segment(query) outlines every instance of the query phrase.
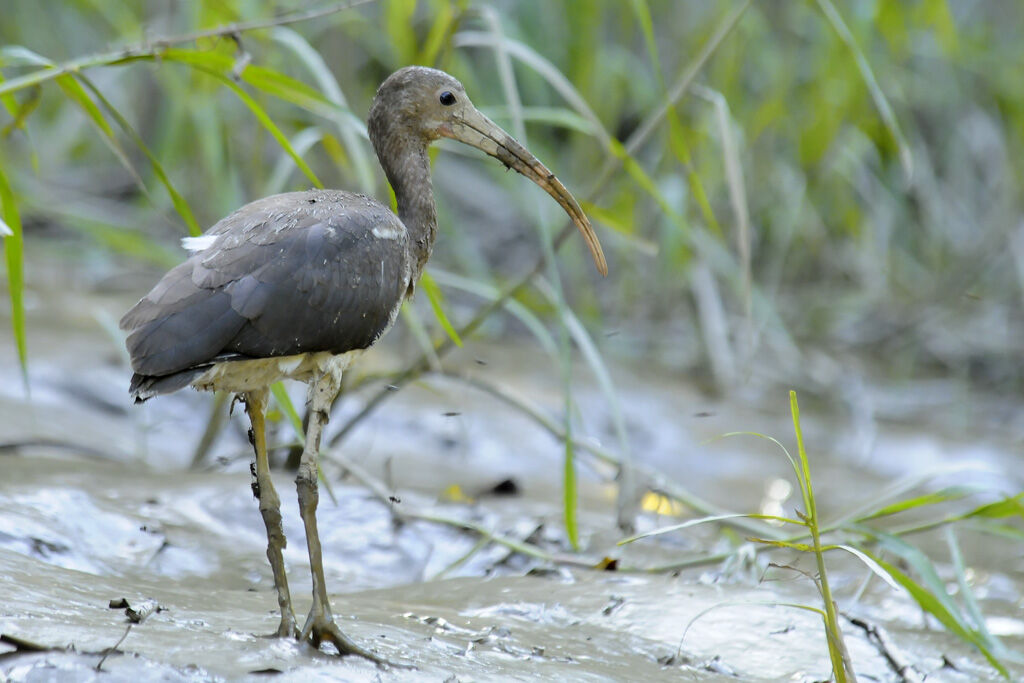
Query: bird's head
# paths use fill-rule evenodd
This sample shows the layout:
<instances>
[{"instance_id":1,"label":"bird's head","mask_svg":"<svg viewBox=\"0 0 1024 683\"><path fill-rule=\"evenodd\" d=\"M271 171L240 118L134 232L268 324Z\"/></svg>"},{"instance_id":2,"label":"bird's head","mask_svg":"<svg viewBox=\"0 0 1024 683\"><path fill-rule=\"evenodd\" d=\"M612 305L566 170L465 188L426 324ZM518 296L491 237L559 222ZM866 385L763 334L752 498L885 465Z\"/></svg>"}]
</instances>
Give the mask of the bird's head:
<instances>
[{"instance_id":1,"label":"bird's head","mask_svg":"<svg viewBox=\"0 0 1024 683\"><path fill-rule=\"evenodd\" d=\"M369 132L379 155L384 148L392 144L403 144L413 138L426 145L442 137L454 139L479 149L535 182L557 201L569 215L588 245L597 268L602 275L607 275L607 264L600 244L588 219L575 199L564 186L542 163L511 136L475 108L459 81L443 71L426 67L412 66L398 70L386 79L378 90L369 114Z\"/></svg>"}]
</instances>

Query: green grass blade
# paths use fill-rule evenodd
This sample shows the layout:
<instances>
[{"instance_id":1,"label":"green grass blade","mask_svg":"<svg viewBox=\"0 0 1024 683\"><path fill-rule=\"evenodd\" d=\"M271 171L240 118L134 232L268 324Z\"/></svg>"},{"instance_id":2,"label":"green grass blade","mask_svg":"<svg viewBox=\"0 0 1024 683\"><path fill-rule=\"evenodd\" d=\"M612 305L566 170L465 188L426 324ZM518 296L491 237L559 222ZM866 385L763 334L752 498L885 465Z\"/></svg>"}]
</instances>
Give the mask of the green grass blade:
<instances>
[{"instance_id":1,"label":"green grass blade","mask_svg":"<svg viewBox=\"0 0 1024 683\"><path fill-rule=\"evenodd\" d=\"M572 548L577 551L579 550L579 535L577 509L578 505L578 488L575 463L576 458L572 432L572 420L567 418L564 422L565 436L563 440L564 446L563 471L563 515L567 537ZM571 415L571 394L566 393L565 410L567 415Z\"/></svg>"},{"instance_id":2,"label":"green grass blade","mask_svg":"<svg viewBox=\"0 0 1024 683\"><path fill-rule=\"evenodd\" d=\"M269 179L266 184L264 194L270 195L283 192L290 176L296 167L291 157L284 155L279 158L275 164ZM324 131L318 127L312 126L301 131L291 138L290 143L298 155L303 156L316 145L324 140Z\"/></svg>"},{"instance_id":3,"label":"green grass blade","mask_svg":"<svg viewBox=\"0 0 1024 683\"><path fill-rule=\"evenodd\" d=\"M69 212L59 210L52 206L38 206L38 201L32 200L32 211L40 215L59 216L69 228L88 236L92 240L118 254L166 269L173 267L181 262L181 253L177 250L172 250L156 242L133 226L128 228L107 223L89 216L73 215Z\"/></svg>"},{"instance_id":4,"label":"green grass blade","mask_svg":"<svg viewBox=\"0 0 1024 683\"><path fill-rule=\"evenodd\" d=\"M437 65L440 58L442 49L448 41L459 17L465 10L468 0L459 0L457 9L453 9L453 2L442 2L438 8L433 22L425 40L416 63L426 65Z\"/></svg>"},{"instance_id":5,"label":"green grass blade","mask_svg":"<svg viewBox=\"0 0 1024 683\"><path fill-rule=\"evenodd\" d=\"M665 100L655 111L648 114L640 125L629 137L625 144L625 150L631 154L644 144L666 115L688 89L713 54L732 31L751 4L752 0L745 0L729 13L702 47L696 57L688 63L672 86ZM609 174L613 171L612 167L606 165L599 174L595 186L601 186Z\"/></svg>"},{"instance_id":6,"label":"green grass blade","mask_svg":"<svg viewBox=\"0 0 1024 683\"><path fill-rule=\"evenodd\" d=\"M686 220L675 208L662 192L655 181L635 158L631 156L623 145L615 140L611 140L609 148L612 154L620 160L624 169L636 185L653 199L671 222L677 226L684 235L690 232Z\"/></svg>"},{"instance_id":7,"label":"green grass blade","mask_svg":"<svg viewBox=\"0 0 1024 683\"><path fill-rule=\"evenodd\" d=\"M330 120L338 120L341 115L348 109L330 101L313 88L306 84L267 67L249 64L241 74L241 80L259 90ZM225 76L230 72L222 72Z\"/></svg>"},{"instance_id":8,"label":"green grass blade","mask_svg":"<svg viewBox=\"0 0 1024 683\"><path fill-rule=\"evenodd\" d=\"M544 351L554 358L558 355L557 346L552 335L537 316L528 308L514 299L506 299L502 303L506 311L520 321L533 335ZM497 287L436 268L432 267L429 272L438 284L462 290L490 301L497 301L501 296L501 292Z\"/></svg>"},{"instance_id":9,"label":"green grass blade","mask_svg":"<svg viewBox=\"0 0 1024 683\"><path fill-rule=\"evenodd\" d=\"M555 65L524 43L505 37L501 46L507 53L535 71L581 116L590 123L593 132L605 148L609 149L614 139L608 132L600 120L576 88L569 80ZM492 32L462 31L455 35L454 43L458 47L485 47L497 50Z\"/></svg>"},{"instance_id":10,"label":"green grass blade","mask_svg":"<svg viewBox=\"0 0 1024 683\"><path fill-rule=\"evenodd\" d=\"M24 387L27 394L29 389L27 365L28 361L24 303L23 242L23 231L14 193L0 165L0 213L4 226L11 233L2 238L5 256L11 312L12 329Z\"/></svg>"},{"instance_id":11,"label":"green grass blade","mask_svg":"<svg viewBox=\"0 0 1024 683\"><path fill-rule=\"evenodd\" d=\"M717 235L721 235L722 231L715 216L702 181L694 166L684 132L684 127L674 105L667 108L666 117L669 124L669 138L670 146L676 158L686 171L686 176L692 193L709 228ZM658 54L652 17L646 0L632 0L631 6L643 33L649 59L655 71L659 86L662 90L666 90Z\"/></svg>"},{"instance_id":12,"label":"green grass blade","mask_svg":"<svg viewBox=\"0 0 1024 683\"><path fill-rule=\"evenodd\" d=\"M9 93L0 96L0 102L16 122L18 121L18 112L24 105L19 105L14 95ZM0 71L0 86L2 86L6 79ZM34 99L37 104L39 100L38 94L35 96L30 96L30 100Z\"/></svg>"},{"instance_id":13,"label":"green grass blade","mask_svg":"<svg viewBox=\"0 0 1024 683\"><path fill-rule=\"evenodd\" d=\"M389 42L397 64L408 64L413 63L418 51L414 26L414 19L417 0L390 0L386 5L384 12L384 27L389 38Z\"/></svg>"},{"instance_id":14,"label":"green grass blade","mask_svg":"<svg viewBox=\"0 0 1024 683\"><path fill-rule=\"evenodd\" d=\"M402 305L400 313L408 326L413 337L427 361L429 367L436 371L441 371L441 363L435 347L418 312L410 300L406 300Z\"/></svg>"},{"instance_id":15,"label":"green grass blade","mask_svg":"<svg viewBox=\"0 0 1024 683\"><path fill-rule=\"evenodd\" d=\"M584 212L592 222L601 224L612 229L617 233L622 243L646 257L652 258L657 257L661 249L657 241L636 234L636 225L631 215L621 216L612 211L589 202L581 201L580 205Z\"/></svg>"},{"instance_id":16,"label":"green grass blade","mask_svg":"<svg viewBox=\"0 0 1024 683\"><path fill-rule=\"evenodd\" d=\"M301 419L281 381L278 381L270 386L271 393L274 397L276 402L288 419L300 443L305 443L305 437ZM337 505L337 499L330 483L326 478L318 462L318 480L323 483L326 490L333 503Z\"/></svg>"},{"instance_id":17,"label":"green grass blade","mask_svg":"<svg viewBox=\"0 0 1024 683\"><path fill-rule=\"evenodd\" d=\"M64 75L57 78L56 82L63 92L80 107L106 138L115 139L115 134L98 107L82 86L71 76Z\"/></svg>"},{"instance_id":18,"label":"green grass blade","mask_svg":"<svg viewBox=\"0 0 1024 683\"><path fill-rule=\"evenodd\" d=\"M808 461L803 439L802 430L800 424L799 408L795 391L790 391L790 404L792 417L797 444L798 456L798 463L800 467L799 476L805 509L809 518L816 519L817 515L815 501L812 488Z\"/></svg>"},{"instance_id":19,"label":"green grass blade","mask_svg":"<svg viewBox=\"0 0 1024 683\"><path fill-rule=\"evenodd\" d=\"M986 518L993 519L1010 517L1015 516L1024 518L1024 492L1002 500L982 505L967 513L959 517L960 519L979 518Z\"/></svg>"},{"instance_id":20,"label":"green grass blade","mask_svg":"<svg viewBox=\"0 0 1024 683\"><path fill-rule=\"evenodd\" d=\"M585 135L594 135L593 123L571 110L560 107L523 106L519 113L524 122L542 124L550 127L561 128L581 133ZM512 108L506 104L480 108L488 117L496 121L505 122L513 119Z\"/></svg>"},{"instance_id":21,"label":"green grass blade","mask_svg":"<svg viewBox=\"0 0 1024 683\"><path fill-rule=\"evenodd\" d=\"M966 611L972 620L979 635L994 652L1001 654L1005 652L1005 646L989 632L985 619L966 575L966 566L956 538L956 535L952 527L946 527L944 531L958 585L959 595Z\"/></svg>"},{"instance_id":22,"label":"green grass blade","mask_svg":"<svg viewBox=\"0 0 1024 683\"><path fill-rule=\"evenodd\" d=\"M478 10L489 29L492 37L491 44L496 59L499 78L502 88L506 105L509 109L513 133L523 144L527 144L525 127L522 115L522 104L511 60L506 47L506 39L497 13L492 7L484 6Z\"/></svg>"},{"instance_id":23,"label":"green grass blade","mask_svg":"<svg viewBox=\"0 0 1024 683\"><path fill-rule=\"evenodd\" d=\"M0 132L3 137L7 137L15 130L25 130L25 123L30 115L34 112L42 100L42 88L38 86L31 89L20 105L12 95L8 95L1 99L5 107L13 118ZM0 75L0 82L2 82L2 75Z\"/></svg>"},{"instance_id":24,"label":"green grass blade","mask_svg":"<svg viewBox=\"0 0 1024 683\"><path fill-rule=\"evenodd\" d=\"M282 382L278 381L270 386L271 392L280 408L287 418L300 443L305 441L304 431L302 421Z\"/></svg>"},{"instance_id":25,"label":"green grass blade","mask_svg":"<svg viewBox=\"0 0 1024 683\"><path fill-rule=\"evenodd\" d=\"M261 125L266 129L282 148L295 162L297 166L315 187L323 189L324 185L304 160L296 152L286 137L262 107L243 89L234 82L231 78L205 66L193 65L195 69L203 72L218 80L224 85L234 92L247 107Z\"/></svg>"},{"instance_id":26,"label":"green grass blade","mask_svg":"<svg viewBox=\"0 0 1024 683\"><path fill-rule=\"evenodd\" d=\"M837 544L836 548L841 549L855 556L877 576L895 590L899 590L899 586L892 578L873 558L863 551L852 546L841 544Z\"/></svg>"},{"instance_id":27,"label":"green grass blade","mask_svg":"<svg viewBox=\"0 0 1024 683\"><path fill-rule=\"evenodd\" d=\"M857 521L864 521L892 515L905 511L922 507L960 499L978 491L976 487L952 486L932 493L926 494L894 503L881 508L863 517L859 517Z\"/></svg>"},{"instance_id":28,"label":"green grass blade","mask_svg":"<svg viewBox=\"0 0 1024 683\"><path fill-rule=\"evenodd\" d=\"M946 589L946 584L939 575L932 561L919 549L892 535L857 526L857 529L877 539L879 543L879 550L898 556L914 571L920 582L916 582L905 574L906 582L893 573L891 565L879 563L895 580L908 590L921 607L932 614L952 632L965 641L977 647L991 664L1005 676L1006 672L993 651L994 641L985 638L985 634L969 623ZM909 587L906 581L914 585Z\"/></svg>"},{"instance_id":29,"label":"green grass blade","mask_svg":"<svg viewBox=\"0 0 1024 683\"><path fill-rule=\"evenodd\" d=\"M900 161L907 179L913 179L913 156L890 103L884 92L881 88L867 59L832 0L817 0L817 4L837 34L853 55L856 65L886 128L897 146Z\"/></svg>"},{"instance_id":30,"label":"green grass blade","mask_svg":"<svg viewBox=\"0 0 1024 683\"><path fill-rule=\"evenodd\" d=\"M803 477L801 475L801 469L796 460L782 443L777 439L768 435L756 432L730 432L722 434L720 438L726 438L736 436L752 436L766 440L778 446L790 463L793 469L795 477L801 490L802 497L805 497Z\"/></svg>"},{"instance_id":31,"label":"green grass blade","mask_svg":"<svg viewBox=\"0 0 1024 683\"><path fill-rule=\"evenodd\" d=\"M748 537L747 540L754 543L762 544L784 549L795 550L802 552L814 553L820 550L827 550L832 549L836 546L823 546L819 548L811 544L788 541L758 538L759 537Z\"/></svg>"},{"instance_id":32,"label":"green grass blade","mask_svg":"<svg viewBox=\"0 0 1024 683\"><path fill-rule=\"evenodd\" d=\"M559 305L559 301L564 301L547 282L539 281L540 289L551 302L558 307L560 316L566 329L579 349L595 377L609 405L612 416L612 421L619 444L621 462L620 471L623 480L619 482L621 488L630 490L632 475L632 455L625 421L615 386L610 373L596 345L585 327L567 304ZM620 514L631 511L619 509Z\"/></svg>"},{"instance_id":33,"label":"green grass blade","mask_svg":"<svg viewBox=\"0 0 1024 683\"><path fill-rule=\"evenodd\" d=\"M685 522L656 529L618 541L617 545L622 546L639 540L671 533L695 526L727 520L738 519L759 519L779 521L805 527L805 523L799 520L772 515L747 513L729 513L731 514L712 515L690 520ZM776 541L764 541L773 543Z\"/></svg>"},{"instance_id":34,"label":"green grass blade","mask_svg":"<svg viewBox=\"0 0 1024 683\"><path fill-rule=\"evenodd\" d=\"M967 643L974 645L997 671L1004 677L1009 679L1009 673L1004 666L977 633L964 624L958 614L950 609L948 596L943 588L939 595L921 585L897 567L876 556L863 551L891 576L894 581L904 588L923 610L932 615L951 632Z\"/></svg>"},{"instance_id":35,"label":"green grass blade","mask_svg":"<svg viewBox=\"0 0 1024 683\"><path fill-rule=\"evenodd\" d=\"M126 169L142 192L148 196L148 191L138 171L124 150L106 119L86 90L73 76L60 76L55 81L65 95L77 103L96 127L101 133L101 138L122 165ZM109 110L114 107L104 100L105 105ZM95 86L90 83L89 88L96 91ZM86 82L85 76L81 76L82 81Z\"/></svg>"},{"instance_id":36,"label":"green grass blade","mask_svg":"<svg viewBox=\"0 0 1024 683\"><path fill-rule=\"evenodd\" d=\"M123 64L135 61L153 59L152 55L125 55L123 51L109 53L90 55L59 64L52 68L43 68L6 81L0 84L0 98L8 94L52 80L64 74L79 73L84 69L97 66ZM2 52L6 53L7 47Z\"/></svg>"},{"instance_id":37,"label":"green grass blade","mask_svg":"<svg viewBox=\"0 0 1024 683\"><path fill-rule=\"evenodd\" d=\"M303 64L309 69L326 99L343 111L349 111L348 101L334 75L320 54L298 33L290 28L278 27L271 32L271 38L292 50ZM339 134L356 173L359 185L363 192L371 193L375 189L376 176L359 134L365 134L365 126L360 120L354 129L351 118L335 114L331 118L336 122Z\"/></svg>"},{"instance_id":38,"label":"green grass blade","mask_svg":"<svg viewBox=\"0 0 1024 683\"><path fill-rule=\"evenodd\" d=\"M812 540L810 551L814 554L817 567L817 584L824 604L826 633L829 653L837 683L842 683L847 680L847 674L855 678L851 663L838 621L837 608L831 590L823 554L826 547L822 546L820 538L820 525L809 467L809 462L803 438L798 401L796 392L791 390L789 394L792 419L797 446L799 463L801 467L800 476L806 512L806 521Z\"/></svg>"},{"instance_id":39,"label":"green grass blade","mask_svg":"<svg viewBox=\"0 0 1024 683\"><path fill-rule=\"evenodd\" d=\"M456 346L461 348L463 344L459 334L449 320L443 309L443 297L441 291L432 277L427 272L423 272L420 281L420 286L427 297L434 314L441 327Z\"/></svg>"},{"instance_id":40,"label":"green grass blade","mask_svg":"<svg viewBox=\"0 0 1024 683\"><path fill-rule=\"evenodd\" d=\"M743 295L746 317L750 318L752 303L751 245L749 206L738 144L733 129L733 118L726 98L719 92L705 86L698 85L692 87L692 92L712 104L721 139L721 151L729 197L736 223L736 243L739 253L743 284ZM717 227L717 221L713 224Z\"/></svg>"},{"instance_id":41,"label":"green grass blade","mask_svg":"<svg viewBox=\"0 0 1024 683\"><path fill-rule=\"evenodd\" d=\"M74 76L65 74L56 77L55 81L65 95L80 107L92 124L100 131L102 140L132 177L136 184L145 195L149 193L137 170L125 152L108 122L94 101ZM27 48L20 46L7 46L1 51L5 60L13 60L51 68L55 66L52 61ZM38 86L33 91L33 95L24 102L10 126L19 127L39 102L41 90Z\"/></svg>"},{"instance_id":42,"label":"green grass blade","mask_svg":"<svg viewBox=\"0 0 1024 683\"><path fill-rule=\"evenodd\" d=\"M250 64L236 73L236 59L229 55L221 53L195 50L171 49L161 53L160 58L165 61L175 62L213 71L227 78L238 79L261 91L329 120L337 120L350 110L342 102L332 101L310 85L266 66Z\"/></svg>"},{"instance_id":43,"label":"green grass blade","mask_svg":"<svg viewBox=\"0 0 1024 683\"><path fill-rule=\"evenodd\" d=\"M187 201L176 189L159 161L151 151L131 124L88 78L83 75L77 76L103 106L149 161L154 173L166 189L175 209L186 225L190 235L197 236L201 234L202 230L198 224Z\"/></svg>"},{"instance_id":44,"label":"green grass blade","mask_svg":"<svg viewBox=\"0 0 1024 683\"><path fill-rule=\"evenodd\" d=\"M658 54L657 44L654 29L654 24L648 3L644 0L630 0L630 6L641 29L649 59L656 72L659 81L662 81L662 76Z\"/></svg>"}]
</instances>

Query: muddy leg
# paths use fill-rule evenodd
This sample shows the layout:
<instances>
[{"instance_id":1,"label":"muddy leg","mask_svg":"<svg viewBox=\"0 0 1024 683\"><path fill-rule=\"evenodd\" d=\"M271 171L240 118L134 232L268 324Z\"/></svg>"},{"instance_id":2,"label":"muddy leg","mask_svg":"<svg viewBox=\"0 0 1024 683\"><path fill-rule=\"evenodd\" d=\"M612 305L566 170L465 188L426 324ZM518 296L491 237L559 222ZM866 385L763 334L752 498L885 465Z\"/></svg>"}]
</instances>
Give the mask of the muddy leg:
<instances>
[{"instance_id":1,"label":"muddy leg","mask_svg":"<svg viewBox=\"0 0 1024 683\"><path fill-rule=\"evenodd\" d=\"M265 427L265 414L269 392L264 389L246 393L242 395L251 424L250 436L256 453L253 492L259 502L259 508L266 528L268 541L267 554L272 569L281 615L281 621L276 635L280 637L295 636L298 632L289 593L282 552L286 544L280 509L280 501L272 482L266 446Z\"/></svg>"},{"instance_id":2,"label":"muddy leg","mask_svg":"<svg viewBox=\"0 0 1024 683\"><path fill-rule=\"evenodd\" d=\"M296 481L300 511L305 529L312 576L313 604L301 635L302 639L309 638L317 648L325 640L334 644L342 655L355 654L380 664L388 664L384 660L357 645L342 633L334 621L326 588L323 568L322 551L317 529L316 510L318 502L318 454L322 428L327 421L329 409L340 388L341 374L328 371L318 380L309 384L309 419L305 445L300 462Z\"/></svg>"}]
</instances>

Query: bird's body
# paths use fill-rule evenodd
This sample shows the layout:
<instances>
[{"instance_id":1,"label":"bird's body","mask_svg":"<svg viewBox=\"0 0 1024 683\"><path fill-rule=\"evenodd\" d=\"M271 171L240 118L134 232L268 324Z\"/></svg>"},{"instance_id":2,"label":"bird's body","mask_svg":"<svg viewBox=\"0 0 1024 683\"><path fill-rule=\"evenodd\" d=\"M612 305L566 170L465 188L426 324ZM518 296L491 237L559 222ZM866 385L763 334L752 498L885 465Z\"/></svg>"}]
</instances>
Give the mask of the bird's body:
<instances>
[{"instance_id":1,"label":"bird's body","mask_svg":"<svg viewBox=\"0 0 1024 683\"><path fill-rule=\"evenodd\" d=\"M224 218L191 245L200 247L188 260L171 270L158 285L123 317L122 324L132 330L128 342L135 370L131 390L138 401L192 384L198 388L245 392L287 378L308 381L312 369L326 362L324 354L347 356L369 347L389 329L418 275L407 229L394 213L370 197L341 191L315 190L276 195L252 202Z\"/></svg>"},{"instance_id":2,"label":"bird's body","mask_svg":"<svg viewBox=\"0 0 1024 683\"><path fill-rule=\"evenodd\" d=\"M450 137L479 148L542 187L566 210L585 238L600 273L608 272L600 246L578 203L550 171L518 143L474 108L459 81L443 72L423 67L408 67L395 72L380 87L370 111L367 131L397 200L398 216L368 196L335 190L315 190L275 195L249 203L215 224L202 236L185 240L193 255L170 271L121 319L134 373L129 391L138 402L188 386L237 393L247 406L256 458L254 488L268 536L268 552L281 614L277 635L332 642L342 654L355 653L378 662L384 661L350 641L334 624L325 584L315 511L318 502L317 463L321 433L344 372L352 361L391 327L405 298L411 294L432 250L437 228L427 146L440 137ZM285 544L278 497L270 475L263 423L271 383L288 378L308 383L309 420L296 483L313 578L313 605L303 628L297 629L282 554Z\"/></svg>"}]
</instances>

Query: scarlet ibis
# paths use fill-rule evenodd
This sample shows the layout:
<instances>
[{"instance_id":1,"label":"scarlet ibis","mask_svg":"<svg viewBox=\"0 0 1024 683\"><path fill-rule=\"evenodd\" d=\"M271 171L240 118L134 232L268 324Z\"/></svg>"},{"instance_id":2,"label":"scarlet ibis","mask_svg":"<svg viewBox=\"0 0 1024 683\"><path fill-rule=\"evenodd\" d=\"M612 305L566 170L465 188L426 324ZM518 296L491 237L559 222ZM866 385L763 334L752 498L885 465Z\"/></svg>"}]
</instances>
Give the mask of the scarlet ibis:
<instances>
[{"instance_id":1,"label":"scarlet ibis","mask_svg":"<svg viewBox=\"0 0 1024 683\"><path fill-rule=\"evenodd\" d=\"M251 424L257 496L268 539L267 549L281 614L277 636L332 642L341 654L357 654L379 662L383 661L345 636L334 622L325 583L316 516L318 499L317 462L321 433L344 370L392 326L403 301L411 295L436 241L437 221L427 148L443 136L474 146L535 182L563 207L584 237L600 274L608 271L599 241L576 200L550 171L514 139L475 108L457 79L439 70L409 66L393 73L378 89L368 117L368 134L397 199L398 216L369 196L338 190L314 190L274 195L249 203L216 223L201 237L185 239L193 255L170 271L121 319L134 372L129 391L137 402L186 387L233 392L244 402ZM285 378L308 383L309 421L296 481L313 580L313 605L302 630L297 629L282 554L285 543L278 498L270 475L264 427L269 385Z\"/></svg>"}]
</instances>

